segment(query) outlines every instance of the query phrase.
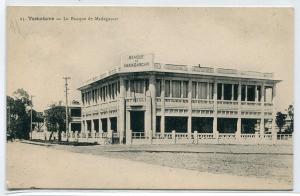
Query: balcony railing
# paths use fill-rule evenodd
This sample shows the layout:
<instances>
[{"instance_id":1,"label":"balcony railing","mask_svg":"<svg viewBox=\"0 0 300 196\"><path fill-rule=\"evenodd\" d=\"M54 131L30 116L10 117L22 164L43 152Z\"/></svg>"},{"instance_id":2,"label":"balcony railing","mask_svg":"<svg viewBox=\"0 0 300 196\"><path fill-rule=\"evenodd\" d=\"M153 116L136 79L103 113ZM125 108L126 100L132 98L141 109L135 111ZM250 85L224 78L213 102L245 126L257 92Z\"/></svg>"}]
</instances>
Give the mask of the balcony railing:
<instances>
[{"instance_id":1,"label":"balcony railing","mask_svg":"<svg viewBox=\"0 0 300 196\"><path fill-rule=\"evenodd\" d=\"M144 97L134 97L130 98L126 98L127 105L128 104L133 105L137 105L144 104L146 102L146 98Z\"/></svg>"},{"instance_id":2,"label":"balcony railing","mask_svg":"<svg viewBox=\"0 0 300 196\"><path fill-rule=\"evenodd\" d=\"M278 140L292 140L293 139L292 134L278 134L277 137Z\"/></svg>"},{"instance_id":3,"label":"balcony railing","mask_svg":"<svg viewBox=\"0 0 300 196\"><path fill-rule=\"evenodd\" d=\"M235 137L236 137L234 133L233 134L231 133L219 133L219 139L235 139Z\"/></svg>"},{"instance_id":4,"label":"balcony railing","mask_svg":"<svg viewBox=\"0 0 300 196\"><path fill-rule=\"evenodd\" d=\"M228 74L238 74L238 70L234 69L230 69L218 68L217 71L217 73Z\"/></svg>"},{"instance_id":5,"label":"balcony railing","mask_svg":"<svg viewBox=\"0 0 300 196\"><path fill-rule=\"evenodd\" d=\"M255 139L255 134L241 134L241 138L243 139L247 139L251 138Z\"/></svg>"},{"instance_id":6,"label":"balcony railing","mask_svg":"<svg viewBox=\"0 0 300 196\"><path fill-rule=\"evenodd\" d=\"M192 104L206 105L207 104L212 104L215 102L213 100L203 99L192 99Z\"/></svg>"},{"instance_id":7,"label":"balcony railing","mask_svg":"<svg viewBox=\"0 0 300 196\"><path fill-rule=\"evenodd\" d=\"M197 138L201 140L210 139L214 139L214 137L213 133L198 133L197 136Z\"/></svg>"},{"instance_id":8,"label":"balcony railing","mask_svg":"<svg viewBox=\"0 0 300 196\"><path fill-rule=\"evenodd\" d=\"M176 133L175 135L176 139L188 139L188 133Z\"/></svg>"},{"instance_id":9,"label":"balcony railing","mask_svg":"<svg viewBox=\"0 0 300 196\"><path fill-rule=\"evenodd\" d=\"M155 133L155 139L172 139L172 133Z\"/></svg>"},{"instance_id":10,"label":"balcony railing","mask_svg":"<svg viewBox=\"0 0 300 196\"><path fill-rule=\"evenodd\" d=\"M199 67L193 66L192 69L192 71L206 73L214 73L214 68L206 67Z\"/></svg>"},{"instance_id":11,"label":"balcony railing","mask_svg":"<svg viewBox=\"0 0 300 196\"><path fill-rule=\"evenodd\" d=\"M132 132L132 139L145 139L146 137L145 138L145 133L143 132Z\"/></svg>"},{"instance_id":12,"label":"balcony railing","mask_svg":"<svg viewBox=\"0 0 300 196\"><path fill-rule=\"evenodd\" d=\"M165 98L165 103L188 103L188 99L186 98Z\"/></svg>"}]
</instances>

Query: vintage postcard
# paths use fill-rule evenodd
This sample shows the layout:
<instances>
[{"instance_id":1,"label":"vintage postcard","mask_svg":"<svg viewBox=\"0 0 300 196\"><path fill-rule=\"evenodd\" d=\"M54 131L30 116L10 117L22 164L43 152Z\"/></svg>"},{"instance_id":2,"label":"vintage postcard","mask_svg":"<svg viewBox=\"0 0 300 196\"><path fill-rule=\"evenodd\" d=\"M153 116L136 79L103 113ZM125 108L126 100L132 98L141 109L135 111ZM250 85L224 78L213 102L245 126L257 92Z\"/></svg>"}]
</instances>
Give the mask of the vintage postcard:
<instances>
[{"instance_id":1,"label":"vintage postcard","mask_svg":"<svg viewBox=\"0 0 300 196\"><path fill-rule=\"evenodd\" d=\"M227 190L293 190L293 170L294 80L293 76L294 62L294 8L266 7L234 7L135 7L67 6L63 7L53 6L12 6L7 8L6 32L7 37L6 94L7 127L6 134L6 185L9 190L26 189L168 189Z\"/></svg>"}]
</instances>

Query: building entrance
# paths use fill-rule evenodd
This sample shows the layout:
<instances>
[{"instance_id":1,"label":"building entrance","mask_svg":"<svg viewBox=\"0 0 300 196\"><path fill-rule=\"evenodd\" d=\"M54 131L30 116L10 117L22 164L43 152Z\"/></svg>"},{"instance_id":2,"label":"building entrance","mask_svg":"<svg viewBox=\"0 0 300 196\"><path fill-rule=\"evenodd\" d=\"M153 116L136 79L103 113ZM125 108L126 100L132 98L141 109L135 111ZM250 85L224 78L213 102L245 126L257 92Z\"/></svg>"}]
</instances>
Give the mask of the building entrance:
<instances>
[{"instance_id":1,"label":"building entrance","mask_svg":"<svg viewBox=\"0 0 300 196\"><path fill-rule=\"evenodd\" d=\"M142 111L131 111L130 114L130 128L132 131L133 132L144 132L145 128L144 115L145 115L144 113L146 112Z\"/></svg>"}]
</instances>

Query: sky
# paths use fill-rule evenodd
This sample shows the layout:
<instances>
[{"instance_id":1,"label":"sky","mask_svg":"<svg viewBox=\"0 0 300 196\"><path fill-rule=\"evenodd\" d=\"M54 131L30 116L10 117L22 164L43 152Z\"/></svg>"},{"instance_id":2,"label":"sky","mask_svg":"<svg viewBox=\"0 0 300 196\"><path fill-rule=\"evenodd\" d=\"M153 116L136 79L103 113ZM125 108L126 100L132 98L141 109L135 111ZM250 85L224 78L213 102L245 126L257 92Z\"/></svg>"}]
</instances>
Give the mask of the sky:
<instances>
[{"instance_id":1,"label":"sky","mask_svg":"<svg viewBox=\"0 0 300 196\"><path fill-rule=\"evenodd\" d=\"M101 74L114 67L120 65L120 55L129 54L155 53L155 62L164 63L207 66L266 72L273 72L276 79L282 80L277 87L277 110L282 111L294 102L294 9L288 8L162 8L78 7L10 7L8 11L7 24L7 58L6 75L7 95L11 96L14 91L19 88L25 89L30 95L34 95L34 108L41 112L50 104L64 99L64 76L72 77L69 81L69 94L70 100L80 100L80 93L77 89L88 79ZM71 17L80 18L110 17L117 19L109 22L90 20L83 21L71 20ZM29 20L28 17L55 17L54 21ZM64 21L64 17L70 19ZM59 17L63 20L55 20Z\"/></svg>"}]
</instances>

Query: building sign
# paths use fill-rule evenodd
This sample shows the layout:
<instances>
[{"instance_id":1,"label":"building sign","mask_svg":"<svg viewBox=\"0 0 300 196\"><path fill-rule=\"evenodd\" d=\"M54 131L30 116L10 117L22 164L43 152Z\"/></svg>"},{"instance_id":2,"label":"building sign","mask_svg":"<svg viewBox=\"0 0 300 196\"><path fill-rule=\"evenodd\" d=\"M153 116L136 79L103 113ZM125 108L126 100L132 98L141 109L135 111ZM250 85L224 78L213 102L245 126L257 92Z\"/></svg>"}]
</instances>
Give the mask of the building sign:
<instances>
[{"instance_id":1,"label":"building sign","mask_svg":"<svg viewBox=\"0 0 300 196\"><path fill-rule=\"evenodd\" d=\"M130 68L147 67L151 67L153 66L154 56L153 54L139 54L135 55L132 55L122 56L121 61L123 67L126 68Z\"/></svg>"}]
</instances>

